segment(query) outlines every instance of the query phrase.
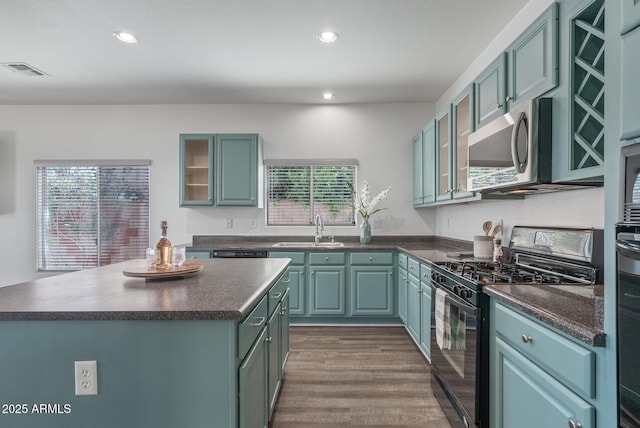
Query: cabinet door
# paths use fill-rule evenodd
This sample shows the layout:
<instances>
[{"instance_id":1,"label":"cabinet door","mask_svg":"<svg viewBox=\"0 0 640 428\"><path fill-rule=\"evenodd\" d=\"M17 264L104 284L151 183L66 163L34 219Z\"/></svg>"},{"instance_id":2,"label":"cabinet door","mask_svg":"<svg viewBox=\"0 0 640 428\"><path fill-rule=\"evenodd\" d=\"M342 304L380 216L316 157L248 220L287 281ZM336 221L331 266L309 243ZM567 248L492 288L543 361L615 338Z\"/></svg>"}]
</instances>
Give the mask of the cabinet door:
<instances>
[{"instance_id":1,"label":"cabinet door","mask_svg":"<svg viewBox=\"0 0 640 428\"><path fill-rule=\"evenodd\" d=\"M421 292L420 281L412 275L408 275L407 307L407 321L406 325L409 332L417 343L420 343L421 311Z\"/></svg>"},{"instance_id":2,"label":"cabinet door","mask_svg":"<svg viewBox=\"0 0 640 428\"><path fill-rule=\"evenodd\" d=\"M621 139L632 139L640 136L640 84L638 84L638 78L640 75L640 57L637 52L640 52L640 28L638 28L622 37L622 98L621 102L622 128L622 132Z\"/></svg>"},{"instance_id":3,"label":"cabinet door","mask_svg":"<svg viewBox=\"0 0 640 428\"><path fill-rule=\"evenodd\" d=\"M413 193L414 197L413 202L414 206L421 206L423 203L423 175L424 171L423 166L423 135L421 131L413 138Z\"/></svg>"},{"instance_id":4,"label":"cabinet door","mask_svg":"<svg viewBox=\"0 0 640 428\"><path fill-rule=\"evenodd\" d=\"M436 166L437 176L436 174L437 189L436 200L438 201L451 199L452 189L451 164L451 147L450 143L451 139L450 125L451 111L451 105L436 117L435 127L436 147Z\"/></svg>"},{"instance_id":5,"label":"cabinet door","mask_svg":"<svg viewBox=\"0 0 640 428\"><path fill-rule=\"evenodd\" d=\"M281 305L279 302L274 312L270 318L267 325L267 336L266 340L267 344L268 376L268 392L269 414L270 419L276 404L278 394L281 384L281 363L280 359L281 343Z\"/></svg>"},{"instance_id":6,"label":"cabinet door","mask_svg":"<svg viewBox=\"0 0 640 428\"><path fill-rule=\"evenodd\" d=\"M422 181L422 198L423 204L426 204L435 202L435 122L432 120L422 131Z\"/></svg>"},{"instance_id":7,"label":"cabinet door","mask_svg":"<svg viewBox=\"0 0 640 428\"><path fill-rule=\"evenodd\" d=\"M558 3L553 3L531 26L512 43L508 49L508 93L505 100L509 102L511 107L519 102L538 97L558 85Z\"/></svg>"},{"instance_id":8,"label":"cabinet door","mask_svg":"<svg viewBox=\"0 0 640 428\"><path fill-rule=\"evenodd\" d=\"M398 270L397 284L398 292L398 315L405 325L407 321L407 301L408 275L406 270L399 267Z\"/></svg>"},{"instance_id":9,"label":"cabinet door","mask_svg":"<svg viewBox=\"0 0 640 428\"><path fill-rule=\"evenodd\" d=\"M537 366L505 342L496 337L496 351L493 357L494 364L493 379L495 383L491 389L492 393L491 426L497 428L509 428L513 427L526 428L580 426L586 428L595 428L595 409L588 403ZM572 420L576 425L570 425Z\"/></svg>"},{"instance_id":10,"label":"cabinet door","mask_svg":"<svg viewBox=\"0 0 640 428\"><path fill-rule=\"evenodd\" d=\"M621 17L622 15L622 25L621 34L624 34L634 29L640 25L640 1L636 0L621 0L622 2Z\"/></svg>"},{"instance_id":11,"label":"cabinet door","mask_svg":"<svg viewBox=\"0 0 640 428\"><path fill-rule=\"evenodd\" d=\"M421 299L421 316L420 339L420 346L425 354L430 357L430 341L431 329L432 307L432 298L431 294L432 290L429 283L421 282L422 292L420 295Z\"/></svg>"},{"instance_id":12,"label":"cabinet door","mask_svg":"<svg viewBox=\"0 0 640 428\"><path fill-rule=\"evenodd\" d=\"M393 268L390 266L353 266L351 269L350 285L351 293L351 315L393 315L394 311L393 290Z\"/></svg>"},{"instance_id":13,"label":"cabinet door","mask_svg":"<svg viewBox=\"0 0 640 428\"><path fill-rule=\"evenodd\" d=\"M289 310L290 294L288 290L282 298L280 315L282 319L280 325L281 330L280 339L280 378L283 377L286 364L287 363L290 350L290 329Z\"/></svg>"},{"instance_id":14,"label":"cabinet door","mask_svg":"<svg viewBox=\"0 0 640 428\"><path fill-rule=\"evenodd\" d=\"M345 274L346 268L342 266L312 266L310 268L310 293L309 300L310 308L309 315L346 315L345 296Z\"/></svg>"},{"instance_id":15,"label":"cabinet door","mask_svg":"<svg viewBox=\"0 0 640 428\"><path fill-rule=\"evenodd\" d=\"M234 206L258 206L258 136L254 134L231 134L229 135L218 135L216 145L216 204Z\"/></svg>"},{"instance_id":16,"label":"cabinet door","mask_svg":"<svg viewBox=\"0 0 640 428\"><path fill-rule=\"evenodd\" d=\"M268 374L268 360L266 342L267 330L265 327L257 340L238 370L239 380L238 392L239 424L239 428L266 428L268 423L268 382L267 378Z\"/></svg>"},{"instance_id":17,"label":"cabinet door","mask_svg":"<svg viewBox=\"0 0 640 428\"><path fill-rule=\"evenodd\" d=\"M305 315L305 306L304 270L304 266L289 266L289 297L288 312L293 315Z\"/></svg>"},{"instance_id":18,"label":"cabinet door","mask_svg":"<svg viewBox=\"0 0 640 428\"><path fill-rule=\"evenodd\" d=\"M453 198L458 199L474 196L474 192L467 192L468 154L468 136L473 130L473 87L469 86L458 98L454 100L452 110L452 149L454 171L452 187L453 191Z\"/></svg>"},{"instance_id":19,"label":"cabinet door","mask_svg":"<svg viewBox=\"0 0 640 428\"><path fill-rule=\"evenodd\" d=\"M205 134L181 134L180 139L180 206L205 206L214 204L213 172L214 158L214 136Z\"/></svg>"},{"instance_id":20,"label":"cabinet door","mask_svg":"<svg viewBox=\"0 0 640 428\"><path fill-rule=\"evenodd\" d=\"M505 102L506 94L506 67L507 55L504 53L497 58L474 80L475 94L475 110L476 114L475 119L475 130L493 119L502 115L506 112Z\"/></svg>"}]
</instances>

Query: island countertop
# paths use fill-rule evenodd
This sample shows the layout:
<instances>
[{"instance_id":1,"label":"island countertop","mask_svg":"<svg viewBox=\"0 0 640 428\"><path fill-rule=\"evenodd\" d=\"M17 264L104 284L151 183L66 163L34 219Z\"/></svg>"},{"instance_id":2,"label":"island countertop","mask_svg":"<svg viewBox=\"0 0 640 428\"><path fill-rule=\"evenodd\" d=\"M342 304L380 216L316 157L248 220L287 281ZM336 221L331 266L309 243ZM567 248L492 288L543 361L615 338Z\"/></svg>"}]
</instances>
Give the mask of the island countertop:
<instances>
[{"instance_id":1,"label":"island countertop","mask_svg":"<svg viewBox=\"0 0 640 428\"><path fill-rule=\"evenodd\" d=\"M187 277L162 280L148 280L124 276L123 271L144 265L145 260L133 260L98 268L63 274L0 288L0 320L240 320L244 318L290 263L290 259L208 259L198 260L204 266L201 272Z\"/></svg>"}]
</instances>

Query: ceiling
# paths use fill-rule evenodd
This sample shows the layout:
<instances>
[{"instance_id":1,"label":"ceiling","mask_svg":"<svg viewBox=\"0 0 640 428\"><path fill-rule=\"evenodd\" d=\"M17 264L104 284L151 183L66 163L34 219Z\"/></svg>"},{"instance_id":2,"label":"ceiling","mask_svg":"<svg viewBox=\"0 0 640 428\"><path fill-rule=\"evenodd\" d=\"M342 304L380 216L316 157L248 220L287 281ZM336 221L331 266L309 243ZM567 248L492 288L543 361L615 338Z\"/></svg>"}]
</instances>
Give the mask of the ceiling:
<instances>
[{"instance_id":1,"label":"ceiling","mask_svg":"<svg viewBox=\"0 0 640 428\"><path fill-rule=\"evenodd\" d=\"M2 0L0 20L0 63L25 62L49 75L29 78L0 67L0 105L29 104L156 104L211 103L323 103L321 93L328 90L337 94L332 103L435 102L528 0L18 0ZM124 45L112 35L116 31L130 31L140 39L137 45ZM339 32L339 40L330 46L317 41L318 33L327 29Z\"/></svg>"}]
</instances>

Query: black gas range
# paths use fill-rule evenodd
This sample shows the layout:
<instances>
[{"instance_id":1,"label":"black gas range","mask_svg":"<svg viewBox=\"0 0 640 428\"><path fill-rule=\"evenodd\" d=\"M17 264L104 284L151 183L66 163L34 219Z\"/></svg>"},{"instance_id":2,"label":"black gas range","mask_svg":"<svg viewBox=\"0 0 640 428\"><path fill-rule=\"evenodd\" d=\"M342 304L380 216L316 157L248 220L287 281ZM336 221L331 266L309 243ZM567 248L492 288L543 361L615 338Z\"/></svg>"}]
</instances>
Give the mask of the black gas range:
<instances>
[{"instance_id":1,"label":"black gas range","mask_svg":"<svg viewBox=\"0 0 640 428\"><path fill-rule=\"evenodd\" d=\"M431 339L432 383L434 392L445 412L454 416L449 418L452 427L489 427L489 298L483 291L483 286L501 283L541 285L584 285L597 283L601 277L603 231L594 229L547 228L515 226L512 231L509 247L510 260L489 260L467 259L442 261L433 265L431 283L433 291L434 315ZM445 324L450 322L448 336L442 333L443 319L438 320L439 315L446 318Z\"/></svg>"}]
</instances>

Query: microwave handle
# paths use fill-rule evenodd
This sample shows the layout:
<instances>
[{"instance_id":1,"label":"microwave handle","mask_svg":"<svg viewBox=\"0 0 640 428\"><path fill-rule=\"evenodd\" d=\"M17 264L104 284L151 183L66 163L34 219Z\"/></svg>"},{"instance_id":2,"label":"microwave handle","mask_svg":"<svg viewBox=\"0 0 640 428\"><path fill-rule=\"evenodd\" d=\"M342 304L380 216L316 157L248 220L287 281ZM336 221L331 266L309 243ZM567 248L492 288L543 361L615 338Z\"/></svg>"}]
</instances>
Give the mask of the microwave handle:
<instances>
[{"instance_id":1,"label":"microwave handle","mask_svg":"<svg viewBox=\"0 0 640 428\"><path fill-rule=\"evenodd\" d=\"M517 139L519 132L520 126L524 121L526 124L526 116L525 112L521 112L518 117L513 129L511 137L511 151L513 164L518 174L524 172L524 165L522 165L518 156L517 145ZM527 140L527 146L529 143Z\"/></svg>"}]
</instances>

